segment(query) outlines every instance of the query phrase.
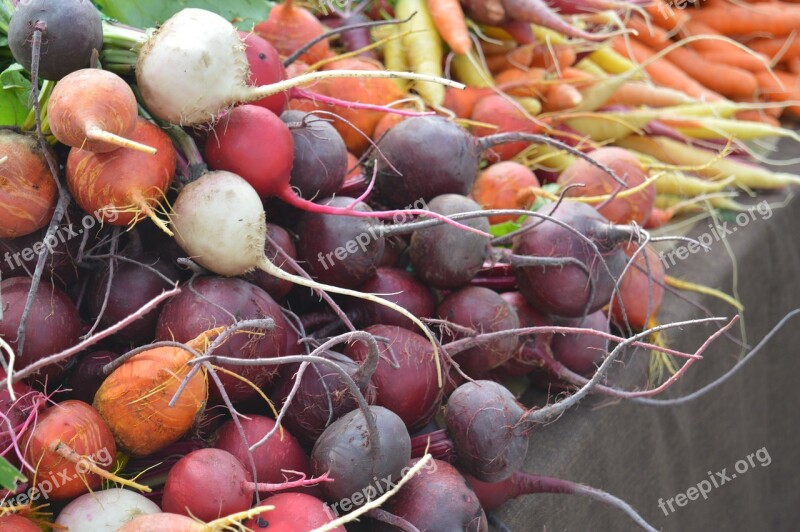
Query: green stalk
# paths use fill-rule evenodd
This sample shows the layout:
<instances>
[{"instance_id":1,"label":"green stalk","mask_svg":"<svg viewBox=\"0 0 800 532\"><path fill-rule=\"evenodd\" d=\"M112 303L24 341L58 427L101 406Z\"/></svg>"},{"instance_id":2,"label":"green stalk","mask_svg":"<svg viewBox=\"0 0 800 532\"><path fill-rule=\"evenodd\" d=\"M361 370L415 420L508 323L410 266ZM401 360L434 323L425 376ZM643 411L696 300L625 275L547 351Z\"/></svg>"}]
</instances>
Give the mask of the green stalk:
<instances>
[{"instance_id":1,"label":"green stalk","mask_svg":"<svg viewBox=\"0 0 800 532\"><path fill-rule=\"evenodd\" d=\"M138 52L149 37L149 30L147 31L123 27L103 20L103 41L104 47L113 47Z\"/></svg>"}]
</instances>

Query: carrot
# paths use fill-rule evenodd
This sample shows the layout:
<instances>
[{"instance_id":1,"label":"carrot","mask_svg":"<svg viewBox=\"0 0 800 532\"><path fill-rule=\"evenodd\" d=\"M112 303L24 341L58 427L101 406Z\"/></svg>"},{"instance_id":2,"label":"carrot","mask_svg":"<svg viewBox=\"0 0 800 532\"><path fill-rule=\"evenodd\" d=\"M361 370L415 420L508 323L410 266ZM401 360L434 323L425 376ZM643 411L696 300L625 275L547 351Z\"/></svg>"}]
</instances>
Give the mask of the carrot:
<instances>
[{"instance_id":1,"label":"carrot","mask_svg":"<svg viewBox=\"0 0 800 532\"><path fill-rule=\"evenodd\" d=\"M699 51L700 56L707 61L713 63L722 64L734 67L754 73L766 70L769 64L769 58L761 54L757 56L748 54L740 50L741 54L736 54L724 52Z\"/></svg>"},{"instance_id":2,"label":"carrot","mask_svg":"<svg viewBox=\"0 0 800 532\"><path fill-rule=\"evenodd\" d=\"M573 65L577 57L574 46L568 44L547 46L543 44L529 45L521 46L506 55L510 64L518 67L521 65L528 67L543 68L549 71L555 70L560 71Z\"/></svg>"},{"instance_id":3,"label":"carrot","mask_svg":"<svg viewBox=\"0 0 800 532\"><path fill-rule=\"evenodd\" d=\"M427 0L426 4L437 30L443 39L454 52L458 54L466 54L470 52L472 48L472 41L470 38L463 11L459 0Z\"/></svg>"},{"instance_id":4,"label":"carrot","mask_svg":"<svg viewBox=\"0 0 800 532\"><path fill-rule=\"evenodd\" d=\"M473 87L484 88L493 86L493 82L491 74L484 69L474 51L469 54L454 56L451 64L452 72L456 79L469 86Z\"/></svg>"},{"instance_id":5,"label":"carrot","mask_svg":"<svg viewBox=\"0 0 800 532\"><path fill-rule=\"evenodd\" d=\"M647 6L642 6L645 10L652 18L652 23L661 28L672 30L679 26L683 26L689 20L689 16L682 10L672 6L665 0L658 0Z\"/></svg>"},{"instance_id":6,"label":"carrot","mask_svg":"<svg viewBox=\"0 0 800 532\"><path fill-rule=\"evenodd\" d=\"M744 35L764 32L776 37L786 36L800 28L800 8L793 6L764 4L749 9L739 8L731 5L706 9L696 10L692 16L695 21L702 23L725 35Z\"/></svg>"},{"instance_id":7,"label":"carrot","mask_svg":"<svg viewBox=\"0 0 800 532\"><path fill-rule=\"evenodd\" d=\"M735 116L737 120L759 122L775 127L780 126L780 120L772 115L768 114L763 110L753 109L739 112Z\"/></svg>"},{"instance_id":8,"label":"carrot","mask_svg":"<svg viewBox=\"0 0 800 532\"><path fill-rule=\"evenodd\" d=\"M795 57L790 60L787 63L789 69L793 74L800 75L800 57Z\"/></svg>"},{"instance_id":9,"label":"carrot","mask_svg":"<svg viewBox=\"0 0 800 532\"><path fill-rule=\"evenodd\" d=\"M687 74L708 88L726 96L746 96L751 95L755 92L757 85L755 78L747 71L724 64L714 64L693 51L683 48L678 48L666 54L666 59L681 69ZM663 50L672 44L665 30L656 27L648 28L642 19L634 17L629 22L628 26L640 34L635 38L656 51Z\"/></svg>"},{"instance_id":10,"label":"carrot","mask_svg":"<svg viewBox=\"0 0 800 532\"><path fill-rule=\"evenodd\" d=\"M477 101L481 98L493 92L490 88L479 88L469 86L463 90L448 87L445 91L445 95L444 106L455 113L456 117L461 118L469 118L471 115Z\"/></svg>"},{"instance_id":11,"label":"carrot","mask_svg":"<svg viewBox=\"0 0 800 532\"><path fill-rule=\"evenodd\" d=\"M645 223L644 228L647 229L655 229L661 227L670 221L674 215L673 211L661 209L656 207L654 207L647 222Z\"/></svg>"},{"instance_id":12,"label":"carrot","mask_svg":"<svg viewBox=\"0 0 800 532\"><path fill-rule=\"evenodd\" d=\"M545 92L543 110L546 112L551 112L572 109L578 106L583 100L583 96L574 85L567 83L556 83L548 86Z\"/></svg>"},{"instance_id":13,"label":"carrot","mask_svg":"<svg viewBox=\"0 0 800 532\"><path fill-rule=\"evenodd\" d=\"M657 108L678 105L693 102L692 98L680 91L665 87L658 87L642 82L629 81L623 83L612 96L608 103L625 105L630 107L645 106Z\"/></svg>"},{"instance_id":14,"label":"carrot","mask_svg":"<svg viewBox=\"0 0 800 532\"><path fill-rule=\"evenodd\" d=\"M720 40L709 39L694 41L689 46L710 60L727 64L755 72L765 70L765 62L768 63L769 59L765 54L754 55L750 54L731 43ZM719 32L704 24L693 19L689 19L681 28L681 34L686 37L700 35L722 36Z\"/></svg>"},{"instance_id":15,"label":"carrot","mask_svg":"<svg viewBox=\"0 0 800 532\"><path fill-rule=\"evenodd\" d=\"M442 41L437 31L430 13L424 0L399 0L395 7L395 14L400 19L406 19L417 11L417 15L404 25L404 30L411 31L403 37L403 44L407 51L407 59L413 72L442 77L443 73L442 65L443 53ZM416 82L413 87L427 103L435 107L440 107L444 100L444 86L437 83L427 82Z\"/></svg>"},{"instance_id":16,"label":"carrot","mask_svg":"<svg viewBox=\"0 0 800 532\"><path fill-rule=\"evenodd\" d=\"M394 38L386 41L383 48L384 63L387 70L396 71L408 71L408 63L406 57L402 39L400 38ZM388 37L395 35L401 34L400 28L390 25L381 27L383 31L389 33ZM408 80L396 78L392 80L400 90L405 91L408 85Z\"/></svg>"},{"instance_id":17,"label":"carrot","mask_svg":"<svg viewBox=\"0 0 800 532\"><path fill-rule=\"evenodd\" d=\"M748 46L755 51L760 53L772 59L780 54L779 61L784 62L800 56L800 35L793 35L785 39L771 38L762 38L754 39L748 42Z\"/></svg>"},{"instance_id":18,"label":"carrot","mask_svg":"<svg viewBox=\"0 0 800 532\"><path fill-rule=\"evenodd\" d=\"M647 73L656 84L678 90L694 98L709 100L718 100L723 97L719 94L710 90L696 81L666 59L662 58L649 64L645 69ZM611 41L614 50L640 64L652 57L655 53L652 49L634 40L630 40L627 45L623 39L617 37Z\"/></svg>"},{"instance_id":19,"label":"carrot","mask_svg":"<svg viewBox=\"0 0 800 532\"><path fill-rule=\"evenodd\" d=\"M761 95L771 101L781 102L791 100L800 100L799 77L776 69L773 74L778 78L778 82L771 76L769 72L757 73L756 78L758 82ZM800 116L800 105L787 105L786 110L796 116Z\"/></svg>"},{"instance_id":20,"label":"carrot","mask_svg":"<svg viewBox=\"0 0 800 532\"><path fill-rule=\"evenodd\" d=\"M547 85L543 83L546 72L542 69L536 68L525 71L513 68L504 71L495 76L495 81L500 89L504 90L508 94L514 96L533 97L537 97L541 96Z\"/></svg>"}]
</instances>

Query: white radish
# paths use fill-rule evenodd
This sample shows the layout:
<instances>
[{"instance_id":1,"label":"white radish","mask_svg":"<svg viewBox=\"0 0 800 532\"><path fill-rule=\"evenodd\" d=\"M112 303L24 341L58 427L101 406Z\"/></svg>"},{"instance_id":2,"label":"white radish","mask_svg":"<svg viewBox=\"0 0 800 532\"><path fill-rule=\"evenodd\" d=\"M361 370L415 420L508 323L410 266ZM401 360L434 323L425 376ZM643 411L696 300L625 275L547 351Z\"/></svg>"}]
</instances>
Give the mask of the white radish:
<instances>
[{"instance_id":1,"label":"white radish","mask_svg":"<svg viewBox=\"0 0 800 532\"><path fill-rule=\"evenodd\" d=\"M288 273L273 264L264 254L267 230L265 213L259 195L247 181L234 173L223 171L208 172L184 187L175 202L170 219L177 243L192 259L205 268L219 275L238 276L255 269L259 269L277 278L310 288L358 298L376 303L392 309L413 321L431 341L437 361L437 375L441 387L442 375L437 343L428 327L403 307L375 295L321 283Z\"/></svg>"},{"instance_id":2,"label":"white radish","mask_svg":"<svg viewBox=\"0 0 800 532\"><path fill-rule=\"evenodd\" d=\"M158 117L172 123L184 125L197 125L213 122L219 114L236 104L254 101L290 88L323 78L352 77L400 78L434 82L458 88L465 88L462 84L432 76L410 73L382 71L333 70L306 74L270 85L255 87L249 85L250 72L244 45L235 27L221 16L203 9L185 8L170 18L148 39L140 52L136 67L136 79L143 99L149 111Z\"/></svg>"},{"instance_id":3,"label":"white radish","mask_svg":"<svg viewBox=\"0 0 800 532\"><path fill-rule=\"evenodd\" d=\"M160 507L145 497L129 490L117 488L113 488L82 495L75 499L65 506L54 523L71 532L115 532L126 523L142 515L162 513Z\"/></svg>"}]
</instances>

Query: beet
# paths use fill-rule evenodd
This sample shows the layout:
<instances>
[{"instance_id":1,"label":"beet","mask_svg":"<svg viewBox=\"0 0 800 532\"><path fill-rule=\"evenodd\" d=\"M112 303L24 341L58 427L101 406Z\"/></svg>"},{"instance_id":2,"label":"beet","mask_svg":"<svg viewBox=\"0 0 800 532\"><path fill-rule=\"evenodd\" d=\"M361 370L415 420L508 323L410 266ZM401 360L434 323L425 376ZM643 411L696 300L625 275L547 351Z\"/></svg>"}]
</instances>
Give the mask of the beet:
<instances>
[{"instance_id":1,"label":"beet","mask_svg":"<svg viewBox=\"0 0 800 532\"><path fill-rule=\"evenodd\" d=\"M406 520L420 530L443 531L487 532L488 528L487 518L477 496L466 482L463 476L452 465L440 460L432 459L401 488L385 505L387 511ZM379 530L393 530L395 529L380 525ZM416 459L409 464L409 468L420 460Z\"/></svg>"},{"instance_id":2,"label":"beet","mask_svg":"<svg viewBox=\"0 0 800 532\"><path fill-rule=\"evenodd\" d=\"M384 248L384 239L378 230L379 221L372 219L307 212L296 230L300 241L297 246L298 258L303 261L308 272L321 283L330 284L345 288L354 288L374 276ZM342 196L320 202L335 207L346 207L353 203L354 199ZM369 207L362 203L354 208L358 210L371 211Z\"/></svg>"},{"instance_id":3,"label":"beet","mask_svg":"<svg viewBox=\"0 0 800 532\"><path fill-rule=\"evenodd\" d=\"M205 331L217 327L231 325L236 321L261 318L272 318L276 325L269 331L262 331L257 335L235 334L214 351L215 355L242 358L271 358L284 355L287 347L286 330L289 326L284 319L280 306L265 292L256 286L240 279L203 276L189 282L178 295L170 299L164 307L158 319L156 339L163 340L189 341ZM277 373L276 366L261 365L257 366L229 366L231 370L260 387L268 384ZM220 372L219 377L232 401L242 401L258 394L253 388L239 379ZM210 386L211 396L219 399L218 386Z\"/></svg>"},{"instance_id":4,"label":"beet","mask_svg":"<svg viewBox=\"0 0 800 532\"><path fill-rule=\"evenodd\" d=\"M243 276L243 279L254 284L264 290L277 301L283 301L291 290L294 285L289 281L279 279L260 270L256 270ZM267 236L275 242L291 259L297 259L297 252L293 238L286 229L271 223L267 223ZM277 250L267 240L265 246L265 255L273 264L290 273L296 273Z\"/></svg>"},{"instance_id":5,"label":"beet","mask_svg":"<svg viewBox=\"0 0 800 532\"><path fill-rule=\"evenodd\" d=\"M267 505L274 506L274 509L259 515L242 523L245 528L256 532L260 531L275 532L288 532L313 530L326 524L336 518L326 504L318 498L302 493L289 492L277 494L262 500L260 505ZM344 525L331 529L333 532L346 532Z\"/></svg>"},{"instance_id":6,"label":"beet","mask_svg":"<svg viewBox=\"0 0 800 532\"><path fill-rule=\"evenodd\" d=\"M75 399L91 404L93 403L97 391L106 377L103 371L103 367L120 356L119 354L109 351L100 350L91 352L83 355L75 366L71 368L67 380L67 387L71 389L70 398Z\"/></svg>"},{"instance_id":7,"label":"beet","mask_svg":"<svg viewBox=\"0 0 800 532\"><path fill-rule=\"evenodd\" d=\"M481 268L488 256L489 238L467 232L462 229L448 225L440 225L435 227L417 230L412 234L410 248L410 257L416 273L424 282L436 288L447 289L459 288L468 284ZM455 194L447 194L435 198L429 202L428 209L443 215L448 215L465 212L480 211L481 207L471 199ZM489 231L489 222L484 218L460 221L460 223L485 232Z\"/></svg>"},{"instance_id":8,"label":"beet","mask_svg":"<svg viewBox=\"0 0 800 532\"><path fill-rule=\"evenodd\" d=\"M519 328L519 319L513 308L497 293L487 288L469 286L451 293L441 301L436 313L440 319L465 327L474 329L481 334ZM513 356L519 344L519 339L512 335L488 341L454 355L454 359L467 374L477 377L501 365ZM463 338L464 335L443 325L442 333L443 343Z\"/></svg>"},{"instance_id":9,"label":"beet","mask_svg":"<svg viewBox=\"0 0 800 532\"><path fill-rule=\"evenodd\" d=\"M594 312L609 303L615 283L628 261L621 245L631 237L630 228L614 226L593 208L583 203L564 201L560 205L546 204L535 211L549 216L575 229L570 230L552 221L529 217L522 225L538 224L533 228L513 238L514 254L548 258L570 258L583 262L589 273L576 264L562 264L550 266L517 266L515 270L520 291L531 306L543 313L571 318ZM576 235L576 231L594 242L600 252L599 256L587 242Z\"/></svg>"},{"instance_id":10,"label":"beet","mask_svg":"<svg viewBox=\"0 0 800 532\"><path fill-rule=\"evenodd\" d=\"M379 340L378 344L381 354L381 358L375 371L372 376L372 380L377 390L375 404L385 407L400 416L410 432L418 430L426 425L437 412L442 400L442 391L437 384L436 362L430 342L425 338L404 328L388 325L374 325L364 330L369 333L389 340L389 345ZM366 359L368 349L365 342L352 342L345 350L345 354L355 360L362 361Z\"/></svg>"},{"instance_id":11,"label":"beet","mask_svg":"<svg viewBox=\"0 0 800 532\"><path fill-rule=\"evenodd\" d=\"M380 443L376 445L376 435L369 433L363 412L359 409L349 412L333 423L320 436L311 453L312 474L319 476L328 472L334 481L321 484L320 488L335 509L337 504L347 499L356 506L361 506L354 499L354 494L368 494L372 500L386 492L386 483L391 484L399 480L401 471L410 459L411 451L410 436L401 419L394 413L380 406L370 406L370 415L374 416Z\"/></svg>"},{"instance_id":12,"label":"beet","mask_svg":"<svg viewBox=\"0 0 800 532\"><path fill-rule=\"evenodd\" d=\"M408 310L415 316L421 318L429 318L433 316L435 308L435 299L430 289L412 274L399 268L381 267L376 270L375 276L359 286L358 290L365 293L382 294L382 298L389 300ZM393 325L411 330L418 331L418 327L408 318L382 305L355 298L347 298L342 306L354 322L364 326L376 324Z\"/></svg>"},{"instance_id":13,"label":"beet","mask_svg":"<svg viewBox=\"0 0 800 532\"><path fill-rule=\"evenodd\" d=\"M558 334L553 337L552 346L552 353L555 358L570 370L587 377L591 376L608 352L608 340L595 335L579 334ZM584 320L578 319L563 319L558 322L560 326L588 328L598 330L606 333L610 332L606 315L602 310L587 316Z\"/></svg>"},{"instance_id":14,"label":"beet","mask_svg":"<svg viewBox=\"0 0 800 532\"><path fill-rule=\"evenodd\" d=\"M525 411L506 387L491 381L481 380L462 384L448 398L444 420L449 434L455 445L455 450L459 463L472 475L485 482L499 482L509 477L523 465L528 449L528 435L525 426L520 421Z\"/></svg>"},{"instance_id":15,"label":"beet","mask_svg":"<svg viewBox=\"0 0 800 532\"><path fill-rule=\"evenodd\" d=\"M539 366L538 360L540 356L552 356L551 349L553 334L549 332L519 336L519 347L511 358L498 369L501 374L506 376L523 375L527 374ZM553 326L553 322L551 318L537 311L528 305L521 293L517 292L506 292L500 295L517 313L521 328Z\"/></svg>"},{"instance_id":16,"label":"beet","mask_svg":"<svg viewBox=\"0 0 800 532\"><path fill-rule=\"evenodd\" d=\"M348 166L346 145L337 130L327 121L301 111L285 111L280 118L289 125L294 142L294 158L291 172L290 185L298 190L301 196L307 199L323 198L331 196L338 191L344 181Z\"/></svg>"}]
</instances>

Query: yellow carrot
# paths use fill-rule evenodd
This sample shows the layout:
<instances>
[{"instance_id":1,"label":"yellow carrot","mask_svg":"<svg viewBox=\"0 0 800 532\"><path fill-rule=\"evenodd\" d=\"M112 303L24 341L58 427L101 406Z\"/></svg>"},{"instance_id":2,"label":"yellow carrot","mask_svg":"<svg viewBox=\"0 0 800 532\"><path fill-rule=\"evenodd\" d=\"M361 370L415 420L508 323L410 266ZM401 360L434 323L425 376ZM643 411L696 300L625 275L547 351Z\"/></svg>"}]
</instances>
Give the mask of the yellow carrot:
<instances>
[{"instance_id":1,"label":"yellow carrot","mask_svg":"<svg viewBox=\"0 0 800 532\"><path fill-rule=\"evenodd\" d=\"M481 64L474 51L467 55L454 54L451 66L454 78L471 87L484 88L492 87L494 84L491 74L486 71Z\"/></svg>"},{"instance_id":2,"label":"yellow carrot","mask_svg":"<svg viewBox=\"0 0 800 532\"><path fill-rule=\"evenodd\" d=\"M411 20L404 25L403 30L412 32L403 37L403 44L406 50L406 56L412 72L442 77L443 44L429 11L425 0L399 0L395 7L396 18L406 19L415 12L417 13ZM414 88L426 102L434 107L441 107L444 101L445 89L443 85L430 82L414 82Z\"/></svg>"},{"instance_id":3,"label":"yellow carrot","mask_svg":"<svg viewBox=\"0 0 800 532\"><path fill-rule=\"evenodd\" d=\"M542 103L538 99L530 97L515 97L515 101L521 105L526 111L532 115L538 115L542 110Z\"/></svg>"},{"instance_id":4,"label":"yellow carrot","mask_svg":"<svg viewBox=\"0 0 800 532\"><path fill-rule=\"evenodd\" d=\"M725 139L733 137L739 140L748 140L766 137L780 136L791 138L796 141L800 142L800 135L796 132L785 128L773 126L762 122L706 117L689 120L679 117L661 116L660 120L667 125L688 136L701 139Z\"/></svg>"},{"instance_id":5,"label":"yellow carrot","mask_svg":"<svg viewBox=\"0 0 800 532\"><path fill-rule=\"evenodd\" d=\"M408 71L409 67L407 62L402 38L396 38L386 41L383 49L384 63L387 70L402 72ZM378 27L389 34L383 37L389 37L393 35L398 35L402 29L392 25ZM406 91L408 84L408 80L396 78L393 81L397 84L400 89Z\"/></svg>"}]
</instances>

